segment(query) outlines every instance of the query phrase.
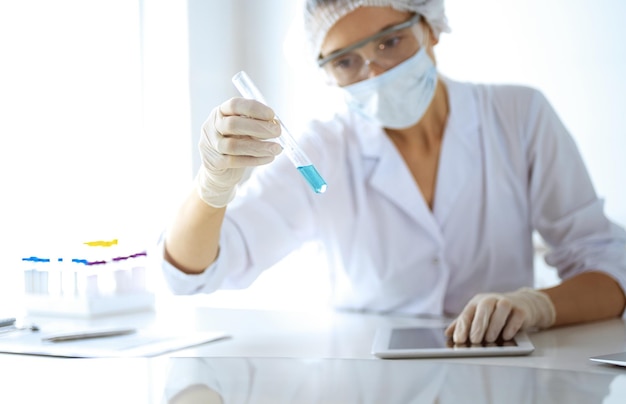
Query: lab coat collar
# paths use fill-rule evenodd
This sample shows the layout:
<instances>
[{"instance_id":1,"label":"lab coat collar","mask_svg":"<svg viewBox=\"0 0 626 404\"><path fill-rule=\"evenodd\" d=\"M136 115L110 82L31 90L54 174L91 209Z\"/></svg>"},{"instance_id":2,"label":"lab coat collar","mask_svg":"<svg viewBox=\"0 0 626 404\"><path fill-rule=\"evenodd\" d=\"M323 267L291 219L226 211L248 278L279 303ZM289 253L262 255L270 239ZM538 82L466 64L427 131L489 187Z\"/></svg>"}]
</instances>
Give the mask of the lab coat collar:
<instances>
[{"instance_id":1,"label":"lab coat collar","mask_svg":"<svg viewBox=\"0 0 626 404\"><path fill-rule=\"evenodd\" d=\"M472 86L442 78L448 90L450 112L444 135L439 164L433 211L435 217L440 226L444 225L449 214L453 208L464 187L468 185L481 169L480 146L480 122L478 104Z\"/></svg>"},{"instance_id":2,"label":"lab coat collar","mask_svg":"<svg viewBox=\"0 0 626 404\"><path fill-rule=\"evenodd\" d=\"M480 150L478 138L479 129L478 108L470 86L443 78L447 86L450 106L450 112L444 136L438 172L433 212L429 208L399 153L382 128L378 127L355 115L353 123L356 129L363 159L378 159L369 180L371 186L399 207L413 220L427 231L439 245L443 242L441 228L472 173L466 168L480 165Z\"/></svg>"},{"instance_id":3,"label":"lab coat collar","mask_svg":"<svg viewBox=\"0 0 626 404\"><path fill-rule=\"evenodd\" d=\"M478 137L479 119L478 108L475 96L472 90L472 86L451 80L441 75L438 79L443 80L447 87L450 111L444 137L444 144L447 138L453 137L455 142L459 142L465 145L467 152L473 153L478 150ZM355 127L362 155L366 158L380 158L382 154L384 145L388 139L383 129L351 111L351 119L353 127Z\"/></svg>"},{"instance_id":4,"label":"lab coat collar","mask_svg":"<svg viewBox=\"0 0 626 404\"><path fill-rule=\"evenodd\" d=\"M379 160L370 179L370 185L389 200L405 212L411 220L415 222L417 226L424 228L427 234L429 234L438 245L443 245L443 239L440 229L404 161L390 139L384 137L385 141L382 147L382 152Z\"/></svg>"},{"instance_id":5,"label":"lab coat collar","mask_svg":"<svg viewBox=\"0 0 626 404\"><path fill-rule=\"evenodd\" d=\"M373 161L373 167L367 180L370 186L392 203L401 209L416 225L424 229L427 234L431 236L437 245L442 245L443 241L439 227L433 216L403 159L392 142L382 128L356 115L353 115L353 122L357 135L364 165L368 165L367 160Z\"/></svg>"}]
</instances>

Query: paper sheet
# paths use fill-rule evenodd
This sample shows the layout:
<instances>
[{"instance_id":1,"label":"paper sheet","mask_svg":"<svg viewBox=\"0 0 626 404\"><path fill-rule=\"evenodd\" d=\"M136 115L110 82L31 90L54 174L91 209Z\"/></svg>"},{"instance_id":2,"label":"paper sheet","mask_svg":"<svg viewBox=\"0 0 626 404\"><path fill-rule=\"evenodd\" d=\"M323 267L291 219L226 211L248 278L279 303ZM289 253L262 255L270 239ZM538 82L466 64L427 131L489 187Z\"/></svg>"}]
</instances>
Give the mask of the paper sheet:
<instances>
[{"instance_id":1,"label":"paper sheet","mask_svg":"<svg viewBox=\"0 0 626 404\"><path fill-rule=\"evenodd\" d=\"M197 331L184 335L168 335L158 332L141 330L135 333L127 335L60 342L43 342L42 338L50 335L39 332L24 331L7 334L0 336L0 352L7 353L67 357L97 358L108 357L150 357L226 338L229 335L216 331Z\"/></svg>"}]
</instances>

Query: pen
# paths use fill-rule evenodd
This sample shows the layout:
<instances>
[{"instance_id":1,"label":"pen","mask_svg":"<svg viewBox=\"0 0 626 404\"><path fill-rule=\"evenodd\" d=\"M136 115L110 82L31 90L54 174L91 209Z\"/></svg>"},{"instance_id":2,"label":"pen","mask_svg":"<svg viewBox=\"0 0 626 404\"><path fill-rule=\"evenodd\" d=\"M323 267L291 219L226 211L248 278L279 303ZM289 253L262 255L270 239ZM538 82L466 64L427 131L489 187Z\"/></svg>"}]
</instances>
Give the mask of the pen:
<instances>
[{"instance_id":1,"label":"pen","mask_svg":"<svg viewBox=\"0 0 626 404\"><path fill-rule=\"evenodd\" d=\"M99 338L128 335L136 332L136 329L119 329L117 330L89 331L84 331L72 333L63 334L47 337L42 338L42 342L60 342Z\"/></svg>"},{"instance_id":2,"label":"pen","mask_svg":"<svg viewBox=\"0 0 626 404\"><path fill-rule=\"evenodd\" d=\"M30 331L35 332L39 331L39 327L35 325L17 327L14 323L13 325L9 325L1 327L0 328L0 335L8 334L13 332L24 331Z\"/></svg>"},{"instance_id":3,"label":"pen","mask_svg":"<svg viewBox=\"0 0 626 404\"><path fill-rule=\"evenodd\" d=\"M12 326L15 324L16 320L15 318L0 318L0 328L5 327Z\"/></svg>"}]
</instances>

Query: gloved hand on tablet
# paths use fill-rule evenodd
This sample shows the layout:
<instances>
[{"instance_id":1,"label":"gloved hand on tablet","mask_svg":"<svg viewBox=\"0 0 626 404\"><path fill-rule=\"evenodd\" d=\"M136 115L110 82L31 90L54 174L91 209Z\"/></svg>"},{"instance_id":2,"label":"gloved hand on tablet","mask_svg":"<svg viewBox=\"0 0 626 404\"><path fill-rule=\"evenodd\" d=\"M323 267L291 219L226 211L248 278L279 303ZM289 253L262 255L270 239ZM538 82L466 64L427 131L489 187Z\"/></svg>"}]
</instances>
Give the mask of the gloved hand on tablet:
<instances>
[{"instance_id":1,"label":"gloved hand on tablet","mask_svg":"<svg viewBox=\"0 0 626 404\"><path fill-rule=\"evenodd\" d=\"M464 343L469 339L471 343L494 342L500 335L504 340L512 339L519 330L533 328L547 328L554 324L556 318L556 314L554 306L548 295L540 291L528 288L522 288L516 291L505 293L485 293L476 295L470 300L461 313L450 325L445 332L446 336L451 337L455 343Z\"/></svg>"}]
</instances>

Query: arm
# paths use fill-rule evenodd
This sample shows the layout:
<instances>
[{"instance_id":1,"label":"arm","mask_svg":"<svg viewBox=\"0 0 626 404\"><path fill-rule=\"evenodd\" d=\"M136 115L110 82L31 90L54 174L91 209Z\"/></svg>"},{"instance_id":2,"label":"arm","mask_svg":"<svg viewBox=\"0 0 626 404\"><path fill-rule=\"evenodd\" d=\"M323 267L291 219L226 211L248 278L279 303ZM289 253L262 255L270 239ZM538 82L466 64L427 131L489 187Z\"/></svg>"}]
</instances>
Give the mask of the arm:
<instances>
[{"instance_id":1,"label":"arm","mask_svg":"<svg viewBox=\"0 0 626 404\"><path fill-rule=\"evenodd\" d=\"M177 213L166 235L164 257L167 261L183 272L191 274L201 273L217 258L219 247L219 238L227 204L234 198L236 187L244 175L246 168L266 164L272 161L283 150L277 143L266 140L280 136L280 126L273 120L274 112L268 107L256 101L239 98L232 98L214 109L203 125L199 143L202 164L196 177L196 188L186 199Z\"/></svg>"},{"instance_id":2,"label":"arm","mask_svg":"<svg viewBox=\"0 0 626 404\"><path fill-rule=\"evenodd\" d=\"M446 334L458 343L463 343L468 339L473 343L479 343L483 341L494 342L501 333L503 339L511 339L520 329L531 328L545 328L607 319L620 316L624 310L626 298L620 285L608 275L602 272L590 271L576 275L554 287L539 291L526 288L507 293L485 293L476 295L467 305L459 317L446 329Z\"/></svg>"},{"instance_id":3,"label":"arm","mask_svg":"<svg viewBox=\"0 0 626 404\"><path fill-rule=\"evenodd\" d=\"M542 291L547 294L554 305L556 314L554 326L559 326L584 322L600 320L622 316L626 303L626 298L620 285L611 277L601 272L590 271L582 273L571 278L554 287Z\"/></svg>"},{"instance_id":4,"label":"arm","mask_svg":"<svg viewBox=\"0 0 626 404\"><path fill-rule=\"evenodd\" d=\"M557 286L544 290L554 305L556 312L555 325L564 325L604 319L621 315L624 309L624 278L626 267L625 235L623 230L611 222L604 213L602 200L597 197L590 177L576 144L544 96L537 94L534 101L537 106L532 114L534 124L529 130L527 154L531 169L529 187L533 210L532 223L550 248L545 258L547 263L556 268L563 281Z\"/></svg>"},{"instance_id":5,"label":"arm","mask_svg":"<svg viewBox=\"0 0 626 404\"><path fill-rule=\"evenodd\" d=\"M172 224L168 230L165 241L165 247L164 258L170 263L185 273L201 273L217 258L218 252L220 231L226 209L213 207L205 203L194 189L183 203L176 215Z\"/></svg>"},{"instance_id":6,"label":"arm","mask_svg":"<svg viewBox=\"0 0 626 404\"><path fill-rule=\"evenodd\" d=\"M507 293L481 293L472 298L460 315L447 330L447 334L460 343L469 339L473 342L492 341L501 333L505 339L512 338L518 330L525 328L540 328L599 320L622 315L625 302L623 287L626 273L625 233L604 216L602 201L598 199L582 159L573 140L543 96L537 92L529 101L528 113L523 112L520 127L524 135L529 172L528 186L533 228L537 229L552 250L546 256L546 262L558 270L563 283L552 288L540 291L525 288Z\"/></svg>"}]
</instances>

